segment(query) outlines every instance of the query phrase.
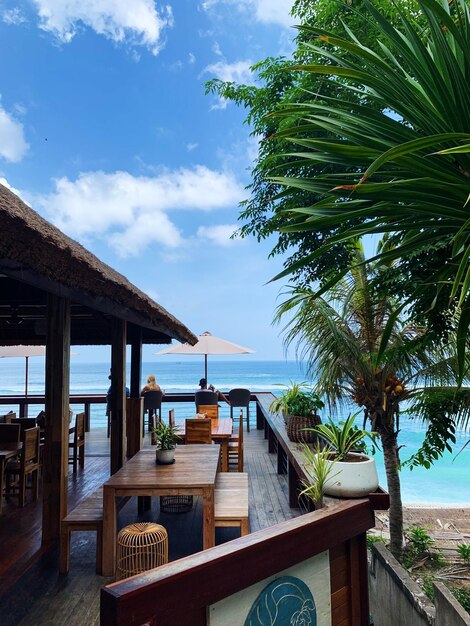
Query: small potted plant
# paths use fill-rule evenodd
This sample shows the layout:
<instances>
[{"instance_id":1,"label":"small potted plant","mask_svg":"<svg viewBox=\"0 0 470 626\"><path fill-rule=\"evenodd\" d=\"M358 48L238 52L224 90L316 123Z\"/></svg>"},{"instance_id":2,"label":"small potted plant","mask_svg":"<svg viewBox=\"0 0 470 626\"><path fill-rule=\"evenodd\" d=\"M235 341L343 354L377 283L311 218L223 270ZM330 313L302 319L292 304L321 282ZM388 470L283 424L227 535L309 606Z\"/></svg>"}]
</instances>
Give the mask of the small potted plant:
<instances>
[{"instance_id":1,"label":"small potted plant","mask_svg":"<svg viewBox=\"0 0 470 626\"><path fill-rule=\"evenodd\" d=\"M178 438L177 432L179 428L176 426L170 425L161 421L157 423L156 427L152 429L152 434L157 444L156 457L156 462L162 464L170 464L174 462L175 449Z\"/></svg>"},{"instance_id":2,"label":"small potted plant","mask_svg":"<svg viewBox=\"0 0 470 626\"><path fill-rule=\"evenodd\" d=\"M318 395L305 383L292 383L285 387L285 391L270 404L270 411L276 414L283 415L286 425L287 434L290 440L296 442L313 443L316 439L316 435L312 428L322 423L317 411L323 408L324 404Z\"/></svg>"},{"instance_id":3,"label":"small potted plant","mask_svg":"<svg viewBox=\"0 0 470 626\"><path fill-rule=\"evenodd\" d=\"M313 450L309 445L304 445L303 453L305 460L305 469L310 479L303 482L303 489L300 494L312 500L316 509L324 508L323 497L325 493L325 487L329 478L334 478L335 474L332 475L335 462L330 460L330 450L326 447L322 450L318 442Z\"/></svg>"},{"instance_id":4,"label":"small potted plant","mask_svg":"<svg viewBox=\"0 0 470 626\"><path fill-rule=\"evenodd\" d=\"M342 497L363 497L369 493L376 491L378 484L378 477L375 460L366 454L365 439L371 439L373 446L373 453L377 442L375 434L360 428L354 422L357 414L349 416L344 422L335 423L330 417L327 423L316 426L312 431L326 442L326 448L330 464L334 462L335 476L329 476L325 484L324 490L327 495Z\"/></svg>"}]
</instances>

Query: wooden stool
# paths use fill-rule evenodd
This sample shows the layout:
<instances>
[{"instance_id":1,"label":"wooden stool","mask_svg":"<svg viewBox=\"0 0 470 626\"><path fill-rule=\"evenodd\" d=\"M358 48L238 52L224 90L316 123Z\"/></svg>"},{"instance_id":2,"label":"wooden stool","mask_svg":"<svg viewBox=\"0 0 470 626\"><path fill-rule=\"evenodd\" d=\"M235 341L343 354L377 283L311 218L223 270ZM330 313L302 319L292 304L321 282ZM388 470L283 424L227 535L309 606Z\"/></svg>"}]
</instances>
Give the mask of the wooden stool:
<instances>
[{"instance_id":1,"label":"wooden stool","mask_svg":"<svg viewBox=\"0 0 470 626\"><path fill-rule=\"evenodd\" d=\"M119 531L117 539L117 557L116 580L121 580L167 563L168 561L168 536L165 528L158 524L151 522L130 524Z\"/></svg>"}]
</instances>

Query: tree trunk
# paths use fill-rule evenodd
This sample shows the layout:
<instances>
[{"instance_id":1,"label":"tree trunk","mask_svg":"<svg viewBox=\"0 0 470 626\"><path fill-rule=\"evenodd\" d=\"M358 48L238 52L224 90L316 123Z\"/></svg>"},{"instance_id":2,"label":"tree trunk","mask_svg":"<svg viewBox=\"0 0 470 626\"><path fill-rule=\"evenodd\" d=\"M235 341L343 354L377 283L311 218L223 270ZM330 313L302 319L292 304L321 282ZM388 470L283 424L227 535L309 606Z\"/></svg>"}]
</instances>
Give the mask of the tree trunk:
<instances>
[{"instance_id":1,"label":"tree trunk","mask_svg":"<svg viewBox=\"0 0 470 626\"><path fill-rule=\"evenodd\" d=\"M403 515L399 471L399 463L397 441L397 434L392 426L389 428L383 426L378 429L382 443L387 480L387 486L390 497L389 524L390 524L390 549L393 555L401 562L403 545Z\"/></svg>"}]
</instances>

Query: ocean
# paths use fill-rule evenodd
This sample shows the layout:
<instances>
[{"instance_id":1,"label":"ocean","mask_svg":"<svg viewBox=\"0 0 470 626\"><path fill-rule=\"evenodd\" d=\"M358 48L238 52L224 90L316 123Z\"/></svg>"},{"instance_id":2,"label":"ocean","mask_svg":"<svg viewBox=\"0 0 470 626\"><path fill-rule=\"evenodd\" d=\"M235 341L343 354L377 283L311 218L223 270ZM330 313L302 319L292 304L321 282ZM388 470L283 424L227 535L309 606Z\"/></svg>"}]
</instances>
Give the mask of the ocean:
<instances>
[{"instance_id":1,"label":"ocean","mask_svg":"<svg viewBox=\"0 0 470 626\"><path fill-rule=\"evenodd\" d=\"M400 475L403 501L407 504L461 505L470 503L469 483L470 469L470 445L455 459L457 453L464 445L470 436L459 431L453 453L446 453L429 471L423 468L403 469ZM241 356L239 360L221 361L209 358L209 382L222 391L237 387L249 388L253 391L271 391L276 394L291 381L303 381L307 379L300 365L293 361L255 361L248 357ZM148 374L155 374L160 385L167 393L196 390L199 380L204 374L203 357L185 358L177 362L161 356L158 362L145 362L142 367L143 385ZM109 385L109 363L79 363L71 359L71 393L105 393ZM0 359L0 395L24 393L24 359ZM420 422L402 414L400 422L399 442L402 447L400 454L402 461L418 450L425 432L425 426ZM29 370L29 394L44 393L44 358L31 358ZM106 425L103 405L96 405L92 408L91 419L92 428ZM381 486L387 487L382 455L379 451L376 456ZM194 407L181 404L175 406L177 417L185 414ZM35 415L42 407L30 407L30 415ZM348 414L344 408L342 414L332 416L338 420ZM328 412L325 408L321 413L323 418L328 418ZM0 411L14 409L18 407L2 407ZM350 411L356 412L352 405Z\"/></svg>"}]
</instances>

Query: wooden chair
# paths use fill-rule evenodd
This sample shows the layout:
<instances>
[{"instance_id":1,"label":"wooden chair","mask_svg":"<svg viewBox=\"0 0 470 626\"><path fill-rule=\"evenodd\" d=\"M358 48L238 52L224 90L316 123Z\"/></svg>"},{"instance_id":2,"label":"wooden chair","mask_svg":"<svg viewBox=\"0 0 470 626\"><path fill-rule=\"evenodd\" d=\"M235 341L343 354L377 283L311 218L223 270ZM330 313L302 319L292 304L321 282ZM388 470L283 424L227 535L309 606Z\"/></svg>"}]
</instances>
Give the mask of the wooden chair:
<instances>
[{"instance_id":1,"label":"wooden chair","mask_svg":"<svg viewBox=\"0 0 470 626\"><path fill-rule=\"evenodd\" d=\"M76 415L75 426L73 434L73 440L69 442L69 464L73 464L73 473L76 473L77 469L77 459L81 469L84 469L85 451L85 413L83 412Z\"/></svg>"},{"instance_id":2,"label":"wooden chair","mask_svg":"<svg viewBox=\"0 0 470 626\"><path fill-rule=\"evenodd\" d=\"M34 428L38 425L37 424L36 418L14 418L13 420L12 418L10 423L15 424L19 424L21 432L24 430Z\"/></svg>"},{"instance_id":3,"label":"wooden chair","mask_svg":"<svg viewBox=\"0 0 470 626\"><path fill-rule=\"evenodd\" d=\"M211 434L212 430L212 420L209 418L191 418L185 420L185 444L211 444L212 442Z\"/></svg>"},{"instance_id":4,"label":"wooden chair","mask_svg":"<svg viewBox=\"0 0 470 626\"><path fill-rule=\"evenodd\" d=\"M232 526L239 527L241 536L247 535L249 532L248 474L244 473L233 474L219 473L216 479L214 495L215 499L214 516L215 527L228 527Z\"/></svg>"},{"instance_id":5,"label":"wooden chair","mask_svg":"<svg viewBox=\"0 0 470 626\"><path fill-rule=\"evenodd\" d=\"M39 448L40 430L38 426L34 428L24 430L21 434L21 439L23 446L19 456L19 460L10 462L7 466L5 471L6 477L6 496L18 496L19 500L19 506L24 508L26 496L27 478L31 474L31 485L33 501L37 501L39 489ZM17 476L18 485L13 485L12 480L13 476ZM13 493L14 489L18 493Z\"/></svg>"},{"instance_id":6,"label":"wooden chair","mask_svg":"<svg viewBox=\"0 0 470 626\"><path fill-rule=\"evenodd\" d=\"M1 415L0 416L0 424L7 424L11 423L12 419L16 419L16 413L12 411L9 411L8 413Z\"/></svg>"},{"instance_id":7,"label":"wooden chair","mask_svg":"<svg viewBox=\"0 0 470 626\"><path fill-rule=\"evenodd\" d=\"M238 433L234 434L229 440L228 446L228 450L229 472L231 469L239 472L243 472L244 466L243 441L243 413L241 408L239 420Z\"/></svg>"},{"instance_id":8,"label":"wooden chair","mask_svg":"<svg viewBox=\"0 0 470 626\"><path fill-rule=\"evenodd\" d=\"M214 419L218 419L219 417L219 409L218 405L198 405L197 410L198 414L205 414L207 418L208 417Z\"/></svg>"},{"instance_id":9,"label":"wooden chair","mask_svg":"<svg viewBox=\"0 0 470 626\"><path fill-rule=\"evenodd\" d=\"M7 423L5 424L0 424L0 443L6 443L4 444L13 443L18 443L20 440L20 428L19 424L13 424Z\"/></svg>"}]
</instances>

